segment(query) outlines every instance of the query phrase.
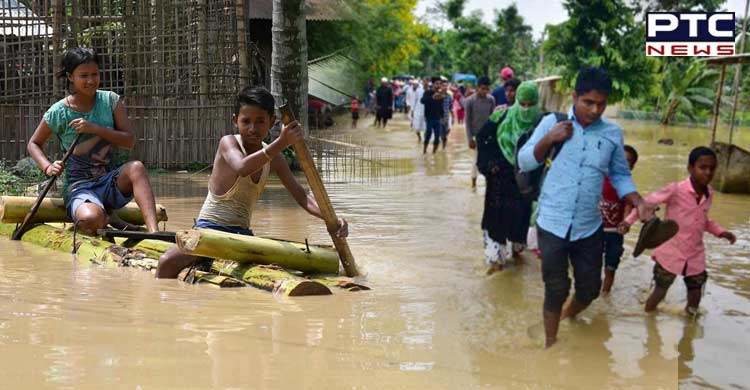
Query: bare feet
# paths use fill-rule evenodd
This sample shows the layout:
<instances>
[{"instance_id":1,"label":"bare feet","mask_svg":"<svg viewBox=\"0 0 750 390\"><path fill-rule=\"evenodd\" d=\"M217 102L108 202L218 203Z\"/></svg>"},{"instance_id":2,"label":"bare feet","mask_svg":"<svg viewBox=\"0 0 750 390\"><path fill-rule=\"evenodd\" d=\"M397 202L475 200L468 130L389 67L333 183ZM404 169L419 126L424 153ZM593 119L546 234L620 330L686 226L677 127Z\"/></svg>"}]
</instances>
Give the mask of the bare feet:
<instances>
[{"instance_id":1,"label":"bare feet","mask_svg":"<svg viewBox=\"0 0 750 390\"><path fill-rule=\"evenodd\" d=\"M486 275L489 276L497 272L503 271L504 267L502 264L497 263L493 263L488 269L486 272Z\"/></svg>"},{"instance_id":2,"label":"bare feet","mask_svg":"<svg viewBox=\"0 0 750 390\"><path fill-rule=\"evenodd\" d=\"M588 304L584 304L580 303L573 297L563 309L560 319L574 318L583 310L588 307Z\"/></svg>"},{"instance_id":3,"label":"bare feet","mask_svg":"<svg viewBox=\"0 0 750 390\"><path fill-rule=\"evenodd\" d=\"M560 313L551 312L551 311L544 310L543 313L545 333L545 348L547 349L554 345L557 341L557 336L560 318Z\"/></svg>"}]
</instances>

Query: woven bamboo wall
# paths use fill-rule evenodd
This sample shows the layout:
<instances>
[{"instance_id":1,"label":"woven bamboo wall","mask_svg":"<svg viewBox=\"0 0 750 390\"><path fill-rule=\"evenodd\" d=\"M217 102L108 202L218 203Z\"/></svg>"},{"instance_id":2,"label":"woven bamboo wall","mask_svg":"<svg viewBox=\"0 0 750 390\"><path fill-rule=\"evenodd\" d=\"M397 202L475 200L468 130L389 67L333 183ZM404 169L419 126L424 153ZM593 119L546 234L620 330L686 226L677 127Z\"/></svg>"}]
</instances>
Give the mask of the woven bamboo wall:
<instances>
[{"instance_id":1,"label":"woven bamboo wall","mask_svg":"<svg viewBox=\"0 0 750 390\"><path fill-rule=\"evenodd\" d=\"M0 0L0 151L0 159L13 163L27 155L25 145L49 106L65 96L67 85L54 76L60 69L60 57L66 48L78 46L92 47L100 57L101 89L111 90L123 96L138 142L130 156L154 168L183 168L192 162L211 163L220 137L231 131L232 98L239 89L263 77L248 59L244 1L217 0ZM57 152L57 146L51 145L49 151Z\"/></svg>"}]
</instances>

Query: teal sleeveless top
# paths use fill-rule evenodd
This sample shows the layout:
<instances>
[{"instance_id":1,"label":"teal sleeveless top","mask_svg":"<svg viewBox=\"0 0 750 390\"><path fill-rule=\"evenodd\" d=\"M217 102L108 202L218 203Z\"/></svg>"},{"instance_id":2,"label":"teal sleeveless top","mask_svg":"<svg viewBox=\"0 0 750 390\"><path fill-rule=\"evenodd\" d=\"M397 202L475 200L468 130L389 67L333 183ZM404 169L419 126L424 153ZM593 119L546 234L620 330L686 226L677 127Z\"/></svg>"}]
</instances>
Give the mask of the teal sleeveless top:
<instances>
[{"instance_id":1,"label":"teal sleeveless top","mask_svg":"<svg viewBox=\"0 0 750 390\"><path fill-rule=\"evenodd\" d=\"M67 197L69 185L82 182L93 181L117 167L115 146L98 136L91 134L83 134L76 148L66 164L63 194ZM73 119L83 118L92 123L103 127L114 128L114 111L120 98L116 93L109 91L97 90L93 108L88 112L82 113L72 109L64 103L65 99L59 101L51 106L44 115L44 120L58 139L63 151L67 151L77 134L75 130L68 125Z\"/></svg>"}]
</instances>

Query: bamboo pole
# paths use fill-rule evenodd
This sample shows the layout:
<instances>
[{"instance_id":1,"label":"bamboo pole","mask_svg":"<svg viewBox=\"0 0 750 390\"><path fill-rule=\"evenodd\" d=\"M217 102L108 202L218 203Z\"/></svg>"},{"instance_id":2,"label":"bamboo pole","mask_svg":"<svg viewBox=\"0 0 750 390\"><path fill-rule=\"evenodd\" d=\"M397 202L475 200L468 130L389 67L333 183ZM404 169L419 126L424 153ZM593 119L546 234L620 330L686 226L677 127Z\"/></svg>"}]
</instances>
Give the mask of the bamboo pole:
<instances>
[{"instance_id":1,"label":"bamboo pole","mask_svg":"<svg viewBox=\"0 0 750 390\"><path fill-rule=\"evenodd\" d=\"M725 77L726 66L724 63L721 67L720 75L718 83L717 91L714 105L713 109L712 126L712 134L711 143L713 144L716 139L716 133L718 122L720 109L721 95L722 97L724 79Z\"/></svg>"},{"instance_id":2,"label":"bamboo pole","mask_svg":"<svg viewBox=\"0 0 750 390\"><path fill-rule=\"evenodd\" d=\"M741 92L739 86L743 64L740 61L736 66L736 68L733 86L733 93L734 91L729 134L729 144L732 145L733 134L735 123L734 124L737 107L738 99ZM741 55L744 51L745 36L747 29L748 13L750 6L750 0L746 0L745 12L744 14L742 27L739 53Z\"/></svg>"},{"instance_id":3,"label":"bamboo pole","mask_svg":"<svg viewBox=\"0 0 750 390\"><path fill-rule=\"evenodd\" d=\"M248 80L251 78L247 46L245 22L245 0L236 0L236 19L237 37L239 58L240 70L240 79L244 78Z\"/></svg>"},{"instance_id":4,"label":"bamboo pole","mask_svg":"<svg viewBox=\"0 0 750 390\"><path fill-rule=\"evenodd\" d=\"M18 223L22 221L37 198L31 197L9 196L0 196L0 223ZM63 199L59 198L46 198L41 203L35 217L31 219L31 223L46 222L50 223L65 222L73 222L67 215ZM133 201L124 207L115 211L116 215L126 222L137 225L143 225L145 222L139 207ZM156 207L157 213L156 217L158 222L167 221L168 217L164 206L157 204Z\"/></svg>"},{"instance_id":5,"label":"bamboo pole","mask_svg":"<svg viewBox=\"0 0 750 390\"><path fill-rule=\"evenodd\" d=\"M194 255L231 260L239 263L276 264L288 269L298 270L307 273L338 274L338 260L336 252L329 247L324 247L258 237L227 233L208 229L190 229L176 232L176 241L179 248L183 253Z\"/></svg>"},{"instance_id":6,"label":"bamboo pole","mask_svg":"<svg viewBox=\"0 0 750 390\"><path fill-rule=\"evenodd\" d=\"M52 59L54 72L53 75L53 98L62 98L61 89L61 79L57 77L57 76L62 69L61 61L57 61L57 56L61 55L61 41L62 9L61 5L62 0L52 0L53 12L53 27L52 46L53 46Z\"/></svg>"},{"instance_id":7,"label":"bamboo pole","mask_svg":"<svg viewBox=\"0 0 750 390\"><path fill-rule=\"evenodd\" d=\"M198 6L197 10L198 14L198 56L199 78L199 85L200 101L204 103L208 101L209 83L208 55L207 18L208 7L207 4L207 0L198 0Z\"/></svg>"},{"instance_id":8,"label":"bamboo pole","mask_svg":"<svg viewBox=\"0 0 750 390\"><path fill-rule=\"evenodd\" d=\"M335 247L339 255L340 260L347 276L352 277L359 275L355 261L345 238L338 237L336 233L338 228L338 219L319 174L314 165L313 159L306 145L304 140L301 140L293 146L299 162L307 179L309 185L317 202L329 233L333 241ZM279 109L282 119L282 123L286 125L295 119L290 107L286 105L281 105Z\"/></svg>"},{"instance_id":9,"label":"bamboo pole","mask_svg":"<svg viewBox=\"0 0 750 390\"><path fill-rule=\"evenodd\" d=\"M26 227L35 216L36 215L41 204L52 187L55 183L57 176L61 174L59 173L48 178L48 182L44 186L42 190L32 204L30 209L23 219L20 225L12 235L12 240L19 240L24 233ZM79 133L70 144L61 161L61 164L64 165L75 149L80 139L82 134Z\"/></svg>"}]
</instances>

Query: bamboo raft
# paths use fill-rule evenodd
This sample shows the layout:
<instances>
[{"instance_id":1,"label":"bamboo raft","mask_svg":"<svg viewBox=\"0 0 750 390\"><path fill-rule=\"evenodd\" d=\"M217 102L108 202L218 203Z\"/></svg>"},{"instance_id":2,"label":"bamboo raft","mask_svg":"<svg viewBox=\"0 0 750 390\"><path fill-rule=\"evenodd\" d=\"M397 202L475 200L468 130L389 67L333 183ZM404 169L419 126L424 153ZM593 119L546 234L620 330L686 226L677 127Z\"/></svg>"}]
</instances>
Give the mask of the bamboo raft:
<instances>
[{"instance_id":1,"label":"bamboo raft","mask_svg":"<svg viewBox=\"0 0 750 390\"><path fill-rule=\"evenodd\" d=\"M339 261L337 252L331 246L318 246L265 238L244 236L204 229L191 229L177 232L175 236L177 244L183 252L199 256L219 258L208 271L183 272L182 279L222 287L235 287L250 286L269 291L278 296L330 295L335 290L357 291L370 289L349 278L338 276ZM122 246L122 240L108 241L102 238L78 234L75 240L77 257L102 266L128 266L154 271L162 254L173 245L162 241L144 240L129 248ZM23 235L22 241L62 252L71 253L74 243L72 225L62 224L37 223ZM17 197L0 197L0 235L10 236L16 227L19 213L15 210L26 204ZM47 218L61 223L63 219L55 210L60 209L58 200L48 199L41 209L37 220ZM141 213L136 207L135 214L131 210L117 211L121 218L133 224L139 220L134 216ZM160 213L166 221L166 210L160 207Z\"/></svg>"}]
</instances>

